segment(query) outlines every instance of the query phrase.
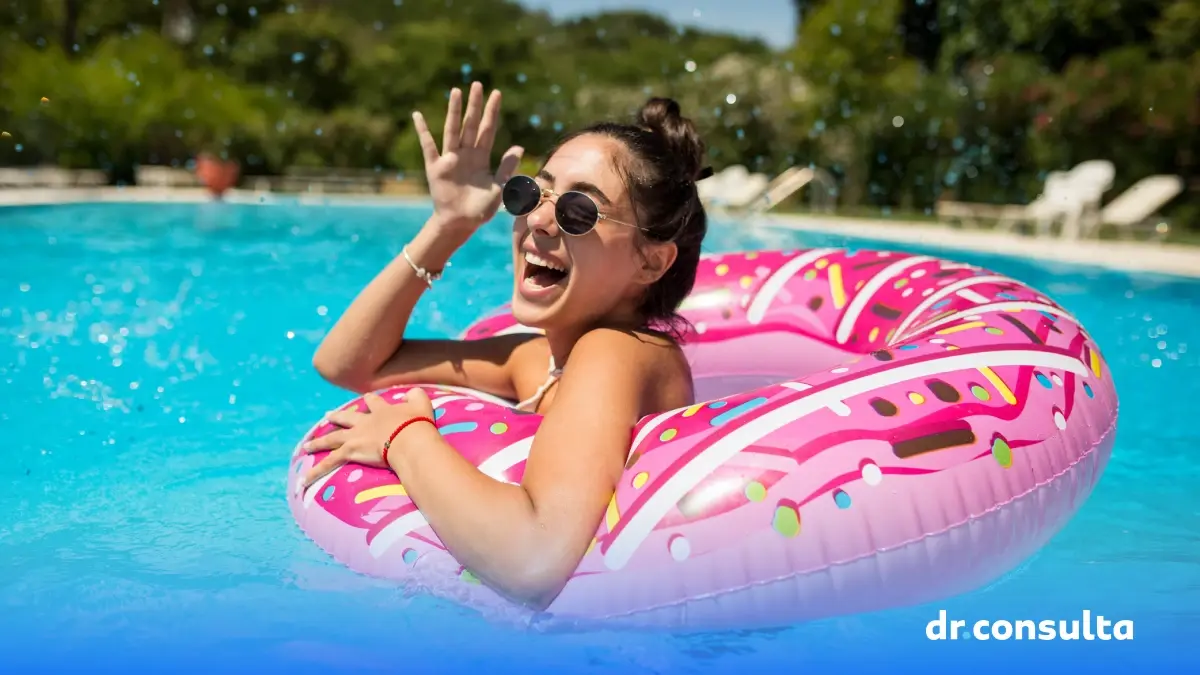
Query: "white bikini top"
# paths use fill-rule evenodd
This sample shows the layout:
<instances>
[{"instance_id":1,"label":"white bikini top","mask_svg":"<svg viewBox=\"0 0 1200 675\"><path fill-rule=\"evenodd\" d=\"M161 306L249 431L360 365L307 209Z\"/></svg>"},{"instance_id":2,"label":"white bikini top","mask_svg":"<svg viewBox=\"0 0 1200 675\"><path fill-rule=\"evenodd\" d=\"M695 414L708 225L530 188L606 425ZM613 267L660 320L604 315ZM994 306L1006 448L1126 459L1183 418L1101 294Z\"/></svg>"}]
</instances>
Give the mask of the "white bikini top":
<instances>
[{"instance_id":1,"label":"white bikini top","mask_svg":"<svg viewBox=\"0 0 1200 675\"><path fill-rule=\"evenodd\" d=\"M553 356L551 356L549 363L549 371L547 379L532 396L516 405L516 410L527 410L530 412L536 412L538 406L543 397L549 389L562 375L562 369L557 367Z\"/></svg>"}]
</instances>

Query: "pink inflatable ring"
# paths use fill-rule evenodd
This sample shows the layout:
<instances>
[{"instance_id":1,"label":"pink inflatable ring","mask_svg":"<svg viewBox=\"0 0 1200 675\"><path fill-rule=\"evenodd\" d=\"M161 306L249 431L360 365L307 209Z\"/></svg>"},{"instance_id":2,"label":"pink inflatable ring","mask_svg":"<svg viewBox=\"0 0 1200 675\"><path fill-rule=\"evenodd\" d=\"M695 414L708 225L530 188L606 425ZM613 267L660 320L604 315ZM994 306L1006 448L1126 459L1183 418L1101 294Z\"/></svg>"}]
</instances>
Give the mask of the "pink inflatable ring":
<instances>
[{"instance_id":1,"label":"pink inflatable ring","mask_svg":"<svg viewBox=\"0 0 1200 675\"><path fill-rule=\"evenodd\" d=\"M301 528L335 558L361 573L403 581L407 587L459 601L490 616L569 627L592 624L708 629L766 626L932 601L986 585L1032 555L1078 511L1098 480L1111 452L1119 403L1097 345L1068 311L1018 281L966 264L925 256L863 250L818 249L714 255L702 260L695 289L682 310L694 327L686 345L702 403L644 418L636 428L624 475L579 569L546 612L535 615L500 598L454 561L390 471L349 465L298 493L301 475L324 455L293 454L288 493L291 509ZM517 413L506 400L442 386L431 390L441 432L463 455L496 480L519 482L540 416ZM465 339L529 330L502 313L467 329ZM332 430L320 423L302 441ZM404 387L381 392L399 398Z\"/></svg>"}]
</instances>

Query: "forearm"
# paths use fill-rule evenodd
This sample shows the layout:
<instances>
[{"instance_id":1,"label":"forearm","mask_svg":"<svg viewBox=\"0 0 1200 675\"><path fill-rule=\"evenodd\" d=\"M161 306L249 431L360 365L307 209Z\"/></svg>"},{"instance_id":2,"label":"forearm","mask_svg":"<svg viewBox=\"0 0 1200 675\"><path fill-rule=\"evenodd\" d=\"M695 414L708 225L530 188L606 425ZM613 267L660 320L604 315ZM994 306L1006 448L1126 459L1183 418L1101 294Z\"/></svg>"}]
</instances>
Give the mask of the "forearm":
<instances>
[{"instance_id":1,"label":"forearm","mask_svg":"<svg viewBox=\"0 0 1200 675\"><path fill-rule=\"evenodd\" d=\"M541 607L548 603L561 587L556 570L562 567L565 553L558 550L538 518L534 504L523 487L498 481L483 474L448 444L434 428L428 425L416 425L404 433L413 433L388 459L391 467L438 537L459 562L491 587L513 600Z\"/></svg>"},{"instance_id":2,"label":"forearm","mask_svg":"<svg viewBox=\"0 0 1200 675\"><path fill-rule=\"evenodd\" d=\"M357 296L320 345L313 359L314 365L323 377L338 384L349 385L372 377L400 347L412 312L426 286L402 255L396 256ZM408 254L417 265L431 271L441 270L452 254L466 239L458 233L463 230L439 221L434 215L407 246Z\"/></svg>"}]
</instances>

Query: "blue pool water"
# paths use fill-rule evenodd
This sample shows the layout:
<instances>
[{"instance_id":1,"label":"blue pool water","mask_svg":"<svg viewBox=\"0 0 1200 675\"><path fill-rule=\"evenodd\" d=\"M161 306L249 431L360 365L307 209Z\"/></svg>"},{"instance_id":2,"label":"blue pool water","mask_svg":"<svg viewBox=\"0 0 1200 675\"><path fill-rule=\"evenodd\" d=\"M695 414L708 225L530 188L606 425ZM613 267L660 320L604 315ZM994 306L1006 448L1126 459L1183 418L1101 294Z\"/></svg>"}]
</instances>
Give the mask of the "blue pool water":
<instances>
[{"instance_id":1,"label":"blue pool water","mask_svg":"<svg viewBox=\"0 0 1200 675\"><path fill-rule=\"evenodd\" d=\"M92 205L0 210L0 672L170 668L210 672L473 672L483 668L556 673L844 672L973 661L972 672L1010 672L1019 665L1060 664L1122 672L1143 659L1179 668L1199 662L1183 644L1200 630L1200 414L1200 283L974 254L949 254L1033 283L1078 315L1103 348L1123 399L1116 448L1101 485L1072 523L1030 562L987 589L930 606L836 619L779 630L685 636L610 632L545 635L492 626L454 605L404 593L343 569L302 535L286 509L283 479L290 449L316 417L349 397L318 379L309 362L315 346L356 292L405 244L428 212L420 208L203 205ZM421 335L451 336L510 295L506 223L500 218L462 249L445 279L420 303L413 324ZM1083 609L1137 624L1134 643L928 643L924 629L940 608L962 619L1077 619ZM709 239L708 250L826 245L889 246L839 237L833 220L827 237L719 224Z\"/></svg>"}]
</instances>

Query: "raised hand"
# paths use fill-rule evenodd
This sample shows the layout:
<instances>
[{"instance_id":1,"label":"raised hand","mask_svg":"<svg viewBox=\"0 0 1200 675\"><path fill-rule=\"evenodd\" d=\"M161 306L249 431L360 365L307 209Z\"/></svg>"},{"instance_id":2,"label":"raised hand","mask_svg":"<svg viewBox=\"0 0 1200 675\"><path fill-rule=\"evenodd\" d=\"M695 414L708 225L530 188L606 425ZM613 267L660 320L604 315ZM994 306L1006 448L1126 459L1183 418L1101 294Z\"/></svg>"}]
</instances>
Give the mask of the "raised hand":
<instances>
[{"instance_id":1,"label":"raised hand","mask_svg":"<svg viewBox=\"0 0 1200 675\"><path fill-rule=\"evenodd\" d=\"M427 179L435 213L444 226L470 233L494 216L500 204L503 183L514 173L523 153L523 148L515 146L504 153L497 169L493 172L490 165L490 157L498 127L501 98L499 90L492 91L485 104L482 84L471 84L464 117L462 110L462 92L457 88L451 90L440 152L424 118L419 112L413 112L413 120L423 154Z\"/></svg>"}]
</instances>

